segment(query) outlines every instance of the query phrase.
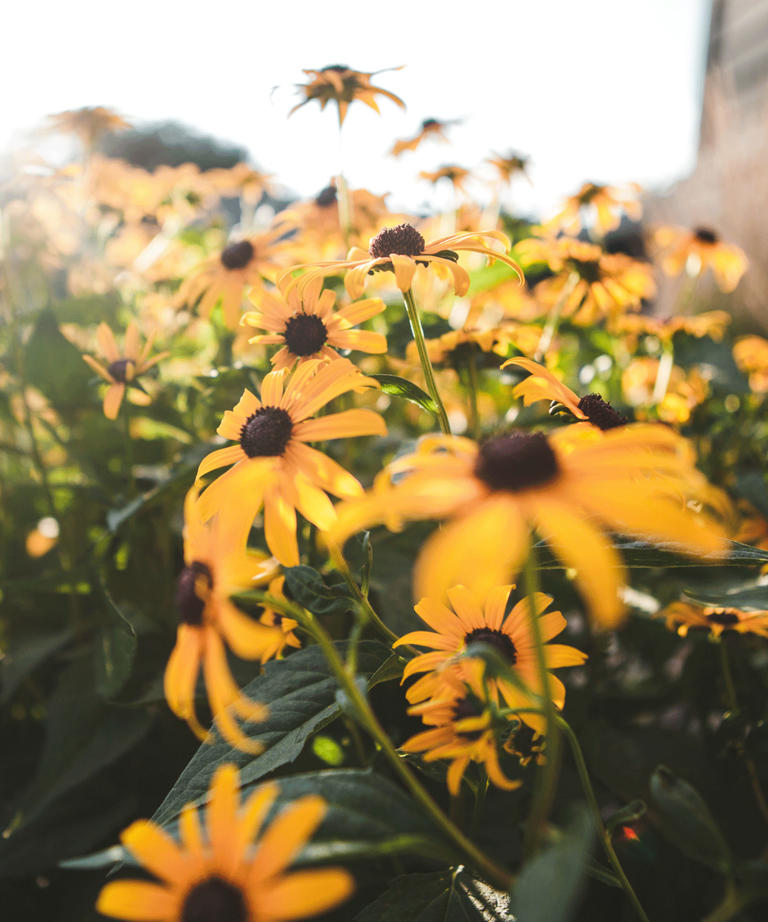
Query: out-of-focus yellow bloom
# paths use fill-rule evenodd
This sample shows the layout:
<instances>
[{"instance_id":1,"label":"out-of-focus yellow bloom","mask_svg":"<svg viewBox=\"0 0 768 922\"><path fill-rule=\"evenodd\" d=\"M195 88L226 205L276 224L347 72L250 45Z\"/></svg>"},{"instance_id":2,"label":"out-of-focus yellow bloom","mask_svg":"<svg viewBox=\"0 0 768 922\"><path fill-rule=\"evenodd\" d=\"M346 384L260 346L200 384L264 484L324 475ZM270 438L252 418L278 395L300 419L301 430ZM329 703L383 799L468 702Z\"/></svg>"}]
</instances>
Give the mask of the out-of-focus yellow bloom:
<instances>
[{"instance_id":1,"label":"out-of-focus yellow bloom","mask_svg":"<svg viewBox=\"0 0 768 922\"><path fill-rule=\"evenodd\" d=\"M529 263L546 263L556 275L543 281L535 287L534 296L545 304L553 305L565 299L561 306L562 315L581 325L593 324L602 318L613 318L628 310L639 310L642 301L655 295L656 287L650 265L635 260L623 254L607 254L600 247L577 239L563 237L555 239L528 238L514 248L524 266Z\"/></svg>"},{"instance_id":2,"label":"out-of-focus yellow bloom","mask_svg":"<svg viewBox=\"0 0 768 922\"><path fill-rule=\"evenodd\" d=\"M285 647L300 648L302 643L293 631L298 627L298 622L265 604L259 618L261 624L279 629L275 632L273 644L265 648L261 658L262 664L271 658L282 659ZM272 596L283 601L287 601L284 591L285 577L281 575L270 581L267 591Z\"/></svg>"},{"instance_id":3,"label":"out-of-focus yellow bloom","mask_svg":"<svg viewBox=\"0 0 768 922\"><path fill-rule=\"evenodd\" d=\"M709 393L709 385L707 380L698 369L692 368L687 372L678 366L672 367L665 393L658 402L654 397L654 392L659 375L660 360L652 357L639 357L632 360L622 373L622 389L627 404L635 408L637 418L642 419L649 418L651 408L655 408L655 412L661 421L673 424L684 424L689 420L693 409L704 401Z\"/></svg>"},{"instance_id":4,"label":"out-of-focus yellow bloom","mask_svg":"<svg viewBox=\"0 0 768 922\"><path fill-rule=\"evenodd\" d=\"M300 291L312 283L314 279L345 271L345 287L352 298L361 297L369 276L382 271L393 271L398 288L404 292L410 289L416 269L420 266L444 270L451 275L456 293L462 296L468 290L470 282L468 272L457 264L459 250L483 254L491 262L498 260L511 267L522 281L522 273L516 262L506 255L509 248L509 239L499 231L488 231L477 233L456 233L427 243L419 231L410 224L402 224L395 227L386 228L371 240L368 252L356 246L350 250L347 260L323 261L307 266L293 266L289 273L306 268L310 270L297 280Z\"/></svg>"},{"instance_id":5,"label":"out-of-focus yellow bloom","mask_svg":"<svg viewBox=\"0 0 768 922\"><path fill-rule=\"evenodd\" d=\"M152 401L137 379L158 362L169 355L167 351L159 353L150 359L148 357L154 341L154 330L149 336L142 350L140 346L138 329L135 323L129 324L126 332L124 350L121 354L111 330L106 323L100 323L97 332L97 341L102 353L109 364L105 365L85 353L82 357L90 367L110 385L105 393L103 404L104 415L109 419L116 419L124 396L128 387L136 389L132 393L132 400L140 405L147 405Z\"/></svg>"},{"instance_id":6,"label":"out-of-focus yellow bloom","mask_svg":"<svg viewBox=\"0 0 768 922\"><path fill-rule=\"evenodd\" d=\"M248 342L283 346L271 358L275 370L291 369L295 364L314 359L334 360L339 356L335 349L352 350L380 354L386 352L387 345L385 336L374 331L353 329L359 324L384 311L385 305L381 299L374 298L357 301L334 311L336 295L331 289L322 290L323 278L317 278L300 293L290 278L284 276L279 285L279 294L257 289L250 297L258 309L244 314L240 323L269 332L250 338Z\"/></svg>"},{"instance_id":7,"label":"out-of-focus yellow bloom","mask_svg":"<svg viewBox=\"0 0 768 922\"><path fill-rule=\"evenodd\" d=\"M48 116L48 125L51 132L76 135L81 141L86 149L90 151L105 134L126 130L133 126L113 110L100 106L96 107L85 107L75 110L70 110Z\"/></svg>"},{"instance_id":8,"label":"out-of-focus yellow bloom","mask_svg":"<svg viewBox=\"0 0 768 922\"><path fill-rule=\"evenodd\" d=\"M175 645L168 662L164 678L165 695L171 710L188 724L202 740L208 736L198 721L195 710L195 690L199 671L202 667L208 699L217 727L230 744L242 750L257 753L264 748L242 732L236 718L263 721L268 713L265 706L246 697L237 687L227 664L226 645L243 659L258 660L279 641L280 630L252 621L230 601L230 595L267 583L277 572L277 562L265 554L248 551L246 545L248 531L240 518L226 510L207 525L202 521L198 499L198 489L188 491L184 506L184 567L177 580L176 603L180 621Z\"/></svg>"},{"instance_id":9,"label":"out-of-focus yellow bloom","mask_svg":"<svg viewBox=\"0 0 768 922\"><path fill-rule=\"evenodd\" d=\"M297 88L305 98L291 109L290 115L309 102L318 101L322 110L330 102L336 102L338 109L339 125L343 124L349 105L356 100L364 103L378 113L379 109L376 100L377 95L386 97L404 109L406 104L397 96L389 91L371 84L372 77L387 70L398 70L402 68L388 68L374 72L360 72L343 65L329 65L318 70L306 69L302 70L310 79L306 84L296 84Z\"/></svg>"},{"instance_id":10,"label":"out-of-focus yellow bloom","mask_svg":"<svg viewBox=\"0 0 768 922\"><path fill-rule=\"evenodd\" d=\"M700 227L691 230L679 227L665 226L657 229L653 236L654 243L662 252L662 269L668 274L674 276L684 272L695 277L700 276L707 268L711 269L717 285L725 292L731 292L736 288L748 265L745 254L738 246L721 241L716 233L710 228Z\"/></svg>"},{"instance_id":11,"label":"out-of-focus yellow bloom","mask_svg":"<svg viewBox=\"0 0 768 922\"><path fill-rule=\"evenodd\" d=\"M547 307L534 299L526 287L520 285L516 278L510 278L493 287L479 291L470 297L470 305L465 324L474 325L486 320L490 325L504 318L509 318L517 321L528 322L539 319L547 312Z\"/></svg>"},{"instance_id":12,"label":"out-of-focus yellow bloom","mask_svg":"<svg viewBox=\"0 0 768 922\"><path fill-rule=\"evenodd\" d=\"M178 303L193 306L200 298L199 309L203 316L208 316L220 300L226 325L233 329L238 326L245 287L262 288L264 278L273 281L280 269L285 267L285 261L279 262L280 256L287 251L287 244L279 242L289 228L282 223L265 232L252 235L230 244L219 253L202 263L183 281L177 296Z\"/></svg>"},{"instance_id":13,"label":"out-of-focus yellow bloom","mask_svg":"<svg viewBox=\"0 0 768 922\"><path fill-rule=\"evenodd\" d=\"M562 231L568 234L577 234L586 227L592 227L597 234L601 236L618 227L623 213L632 220L639 220L643 211L638 197L642 191L636 183L623 187L604 185L587 182L581 188L578 193L566 199L562 210L542 226L542 232L550 234Z\"/></svg>"},{"instance_id":14,"label":"out-of-focus yellow bloom","mask_svg":"<svg viewBox=\"0 0 768 922\"><path fill-rule=\"evenodd\" d=\"M59 537L60 530L58 522L55 518L48 516L39 521L34 529L28 533L26 540L26 551L29 556L35 558L43 556L56 545Z\"/></svg>"},{"instance_id":15,"label":"out-of-focus yellow bloom","mask_svg":"<svg viewBox=\"0 0 768 922\"><path fill-rule=\"evenodd\" d=\"M444 165L434 171L420 171L419 178L426 180L434 185L443 180L449 181L456 192L466 192L466 185L471 175L468 169L455 165Z\"/></svg>"},{"instance_id":16,"label":"out-of-focus yellow bloom","mask_svg":"<svg viewBox=\"0 0 768 922\"><path fill-rule=\"evenodd\" d=\"M768 393L768 340L755 334L739 338L733 346L734 359L740 370L748 374L750 388L756 393Z\"/></svg>"},{"instance_id":17,"label":"out-of-focus yellow bloom","mask_svg":"<svg viewBox=\"0 0 768 922\"><path fill-rule=\"evenodd\" d=\"M245 163L239 163L232 167L207 170L204 175L207 181L224 196L238 196L250 204L257 204L261 199L265 191L269 191L272 175L257 170Z\"/></svg>"},{"instance_id":18,"label":"out-of-focus yellow bloom","mask_svg":"<svg viewBox=\"0 0 768 922\"><path fill-rule=\"evenodd\" d=\"M530 181L527 170L531 158L510 151L507 155L493 154L491 157L487 158L487 162L494 166L498 173L501 180L506 183L510 183L515 176L522 175Z\"/></svg>"},{"instance_id":19,"label":"out-of-focus yellow bloom","mask_svg":"<svg viewBox=\"0 0 768 922\"><path fill-rule=\"evenodd\" d=\"M626 315L620 316L611 321L609 328L612 333L634 336L641 335L655 336L664 343L670 341L676 333L681 332L700 338L708 336L717 341L721 341L731 320L731 315L725 311L715 310L689 316L659 317L648 315Z\"/></svg>"},{"instance_id":20,"label":"out-of-focus yellow bloom","mask_svg":"<svg viewBox=\"0 0 768 922\"><path fill-rule=\"evenodd\" d=\"M95 908L106 916L136 922L286 922L324 913L346 899L354 889L354 879L345 869L333 867L287 872L289 865L308 842L325 815L327 803L317 795L302 796L279 812L266 830L262 828L280 792L277 783L262 784L240 806L238 771L234 765L226 764L216 769L208 792L205 831L201 827L199 808L190 803L182 809L179 822L179 844L151 820L138 820L122 833L121 841L143 867L160 880L112 880L102 888Z\"/></svg>"},{"instance_id":21,"label":"out-of-focus yellow bloom","mask_svg":"<svg viewBox=\"0 0 768 922\"><path fill-rule=\"evenodd\" d=\"M397 157L407 151L415 151L425 140L432 139L449 142L445 132L452 124L459 124L459 120L441 120L430 118L422 121L419 131L412 138L396 140L390 152L392 156Z\"/></svg>"},{"instance_id":22,"label":"out-of-focus yellow bloom","mask_svg":"<svg viewBox=\"0 0 768 922\"><path fill-rule=\"evenodd\" d=\"M370 493L337 506L338 517L326 540L341 545L351 534L381 522L394 531L410 520L451 519L424 544L414 569L415 595L442 599L450 586L461 583L482 595L518 569L528 554L533 530L546 539L567 567L571 568L599 626L616 627L624 610L618 593L625 577L621 560L604 530L674 545L675 549L690 555L721 557L727 552L726 531L720 520L731 510L727 501L695 468L691 446L665 425L632 424L602 432L594 427L564 427L549 435L519 431L493 437L481 445L463 437L435 436L422 439L416 452L392 462L378 477Z\"/></svg>"},{"instance_id":23,"label":"out-of-focus yellow bloom","mask_svg":"<svg viewBox=\"0 0 768 922\"><path fill-rule=\"evenodd\" d=\"M666 627L677 632L681 636L686 636L690 628L704 628L710 631L713 636L718 637L725 631L733 631L739 633L752 633L768 638L768 611L760 610L745 611L731 607L708 606L688 601L677 601L666 607L659 615L665 618Z\"/></svg>"}]
</instances>

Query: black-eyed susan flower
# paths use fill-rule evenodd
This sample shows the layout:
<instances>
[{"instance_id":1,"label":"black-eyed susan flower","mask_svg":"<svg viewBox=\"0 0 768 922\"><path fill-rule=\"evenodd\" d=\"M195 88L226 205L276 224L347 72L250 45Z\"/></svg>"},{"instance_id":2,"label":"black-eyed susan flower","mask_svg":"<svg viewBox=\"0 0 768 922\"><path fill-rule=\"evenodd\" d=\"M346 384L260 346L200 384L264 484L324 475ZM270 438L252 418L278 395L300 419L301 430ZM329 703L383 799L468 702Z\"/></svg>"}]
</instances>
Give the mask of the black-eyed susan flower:
<instances>
[{"instance_id":1,"label":"black-eyed susan flower","mask_svg":"<svg viewBox=\"0 0 768 922\"><path fill-rule=\"evenodd\" d=\"M55 133L74 134L79 138L86 149L90 151L104 135L125 130L131 128L131 124L113 110L100 106L95 107L85 107L75 110L70 110L48 116L48 130Z\"/></svg>"},{"instance_id":2,"label":"black-eyed susan flower","mask_svg":"<svg viewBox=\"0 0 768 922\"><path fill-rule=\"evenodd\" d=\"M542 281L535 287L534 296L548 305L560 304L560 313L577 324L590 325L603 318L613 318L628 310L639 310L643 300L655 296L656 286L650 265L635 260L623 254L608 254L596 245L572 238L563 237L555 239L530 238L517 244L516 251L524 263L546 262L555 276Z\"/></svg>"},{"instance_id":3,"label":"black-eyed susan flower","mask_svg":"<svg viewBox=\"0 0 768 922\"><path fill-rule=\"evenodd\" d=\"M260 623L278 629L274 636L273 644L266 648L261 658L262 663L273 658L282 659L285 647L300 648L302 643L293 631L298 627L298 622L265 604L259 618ZM270 581L267 591L273 597L287 601L283 590L284 588L285 577L281 575Z\"/></svg>"},{"instance_id":4,"label":"black-eyed susan flower","mask_svg":"<svg viewBox=\"0 0 768 922\"><path fill-rule=\"evenodd\" d=\"M108 325L103 322L98 327L96 336L99 347L108 364L103 364L87 354L82 355L85 362L104 380L109 384L103 400L103 412L108 419L116 419L118 415L127 388L133 388L132 397L135 402L141 405L148 405L151 399L141 386L138 378L158 362L170 355L167 351L158 353L150 359L149 355L154 341L154 331L149 335L142 349L140 346L139 333L135 323L130 323L126 331L123 353L119 350L114 335Z\"/></svg>"},{"instance_id":5,"label":"black-eyed susan flower","mask_svg":"<svg viewBox=\"0 0 768 922\"><path fill-rule=\"evenodd\" d=\"M515 176L522 175L526 177L530 181L527 170L531 158L510 151L507 155L502 155L494 153L491 157L487 158L487 162L491 164L496 170L501 180L506 183L510 183Z\"/></svg>"},{"instance_id":6,"label":"black-eyed susan flower","mask_svg":"<svg viewBox=\"0 0 768 922\"><path fill-rule=\"evenodd\" d=\"M454 164L440 166L436 171L420 171L419 178L426 180L434 185L443 180L447 180L453 187L456 192L462 192L466 191L465 187L471 175L470 170Z\"/></svg>"},{"instance_id":7,"label":"black-eyed susan flower","mask_svg":"<svg viewBox=\"0 0 768 922\"><path fill-rule=\"evenodd\" d=\"M362 375L350 361L339 358L331 362L306 361L287 378L280 372L270 372L261 383L261 401L247 389L233 410L226 411L217 433L238 443L215 451L201 461L198 471L198 481L213 470L226 466L233 466L207 487L200 499L204 520L223 510L228 510L244 519L248 527L263 505L265 538L269 549L284 567L299 565L299 554L296 533L296 510L322 531L330 527L337 515L326 493L341 497L351 497L363 493L358 480L329 457L310 447L306 442L366 435L386 435L386 427L380 415L369 409L351 409L313 419L313 415L335 397L352 390L379 385L375 380Z\"/></svg>"},{"instance_id":8,"label":"black-eyed susan flower","mask_svg":"<svg viewBox=\"0 0 768 922\"><path fill-rule=\"evenodd\" d=\"M599 626L611 628L621 620L623 606L618 595L624 576L622 561L603 531L608 530L652 541L668 542L683 554L721 557L728 551L725 529L712 509L725 518L729 504L695 468L691 446L664 425L632 424L604 432L592 427L564 427L549 435L519 431L494 436L482 444L454 436L424 437L415 452L392 463L377 479L368 495L337 506L338 519L327 538L339 544L355 532L379 522L396 531L407 520L450 519L423 544L414 572L414 596L442 599L447 589L459 582L482 595L517 571L529 552L531 531L536 531L573 572Z\"/></svg>"},{"instance_id":9,"label":"black-eyed susan flower","mask_svg":"<svg viewBox=\"0 0 768 922\"><path fill-rule=\"evenodd\" d=\"M332 290L322 290L323 279L319 277L300 292L288 277L280 281L278 293L255 291L250 298L258 308L243 315L241 323L268 332L250 338L248 342L282 346L271 359L275 370L291 369L295 364L312 359L334 360L339 357L337 349L377 353L386 353L387 345L385 336L373 331L354 329L357 325L384 311L385 305L381 299L375 298L362 300L334 310L336 295Z\"/></svg>"},{"instance_id":10,"label":"black-eyed susan flower","mask_svg":"<svg viewBox=\"0 0 768 922\"><path fill-rule=\"evenodd\" d=\"M453 682L447 685L442 695L411 707L408 714L419 717L430 728L411 737L401 747L404 752L421 754L425 762L447 760L451 762L447 774L447 786L453 797L458 795L462 779L470 762L482 764L491 782L502 790L512 790L520 786L520 781L507 778L500 767L499 754L503 738L513 730L509 718L500 719L483 699L480 688Z\"/></svg>"},{"instance_id":11,"label":"black-eyed susan flower","mask_svg":"<svg viewBox=\"0 0 768 922\"><path fill-rule=\"evenodd\" d=\"M520 681L516 685L505 677L489 678L485 685L495 705L501 703L514 711L523 709L518 718L538 733L544 733L546 722L542 715L532 712L541 707L542 690L528 598L519 601L508 612L508 604L513 585L495 586L483 597L462 586L454 586L447 591L447 604L426 597L415 606L416 613L432 629L410 632L395 642L395 647L405 644L427 647L432 651L415 657L405 667L403 679L421 673L427 673L409 688L406 697L413 703L440 696L452 676L466 683L472 680L474 661L460 657L471 644L482 643L491 646ZM551 595L537 593L535 616L538 620L547 670L582 665L587 657L573 646L548 643L565 629L567 621L559 611L545 611L553 602ZM555 706L562 709L565 698L565 687L551 672L547 678Z\"/></svg>"},{"instance_id":12,"label":"black-eyed susan flower","mask_svg":"<svg viewBox=\"0 0 768 922\"><path fill-rule=\"evenodd\" d=\"M246 550L247 531L239 517L225 514L216 517L207 525L201 521L197 489L192 488L185 499L184 556L185 566L177 580L176 603L180 620L175 645L165 670L164 685L166 698L172 711L187 722L197 735L204 739L208 736L197 719L195 708L195 689L198 673L202 669L210 708L220 731L231 744L246 751L259 752L262 746L244 735L235 718L262 721L268 712L264 706L245 697L235 683L227 662L226 647L244 659L259 660L280 641L280 629L257 623L238 610L229 598L234 594L264 584L276 574L277 564L273 558Z\"/></svg>"},{"instance_id":13,"label":"black-eyed susan flower","mask_svg":"<svg viewBox=\"0 0 768 922\"><path fill-rule=\"evenodd\" d=\"M429 118L422 121L421 126L414 136L410 138L397 140L390 151L391 155L397 157L407 151L415 151L425 140L432 139L448 142L446 131L452 124L459 124L458 120L450 120L444 121L433 118Z\"/></svg>"},{"instance_id":14,"label":"black-eyed susan flower","mask_svg":"<svg viewBox=\"0 0 768 922\"><path fill-rule=\"evenodd\" d=\"M641 189L635 184L630 184L625 188L586 182L576 194L567 198L560 212L544 224L542 229L547 233L562 231L568 234L578 234L584 227L591 227L601 236L618 227L623 213L632 220L639 220L643 211L639 199Z\"/></svg>"},{"instance_id":15,"label":"black-eyed susan flower","mask_svg":"<svg viewBox=\"0 0 768 922\"><path fill-rule=\"evenodd\" d=\"M262 288L265 278L271 281L285 264L277 262L286 245L278 241L288 231L288 225L280 223L268 231L252 235L229 244L219 253L205 261L184 279L177 295L177 301L181 304L193 305L199 301L199 312L207 317L220 301L226 325L233 329L238 326L243 298L246 287Z\"/></svg>"},{"instance_id":16,"label":"black-eyed susan flower","mask_svg":"<svg viewBox=\"0 0 768 922\"><path fill-rule=\"evenodd\" d=\"M397 286L403 292L410 289L416 269L420 266L444 270L451 276L456 293L461 296L467 292L470 282L468 273L457 264L459 251L477 252L487 256L490 262L497 260L509 266L522 281L522 273L516 262L506 255L510 245L508 238L501 232L493 231L458 233L427 242L418 230L410 224L406 223L385 229L371 239L368 252L355 246L350 250L347 260L325 261L314 264L293 267L290 272L306 268L311 270L297 279L300 291L319 277L345 272L345 286L351 297L356 298L362 295L368 277L380 271L394 271Z\"/></svg>"},{"instance_id":17,"label":"black-eyed susan flower","mask_svg":"<svg viewBox=\"0 0 768 922\"><path fill-rule=\"evenodd\" d=\"M685 270L690 276L699 277L707 268L711 269L717 285L725 292L731 292L736 288L748 265L745 254L738 246L722 241L714 230L707 227L700 227L690 230L678 227L666 226L657 229L654 233L653 240L662 253L662 270L672 276L679 275Z\"/></svg>"},{"instance_id":18,"label":"black-eyed susan flower","mask_svg":"<svg viewBox=\"0 0 768 922\"><path fill-rule=\"evenodd\" d=\"M371 84L372 77L387 70L397 70L401 68L389 68L373 72L360 72L343 65L329 65L318 70L305 68L302 72L311 78L306 84L297 84L297 88L305 98L290 110L289 116L309 102L318 101L322 110L330 102L336 102L338 109L339 125L343 124L349 105L356 100L364 103L378 113L379 109L375 96L384 96L405 109L405 104L399 97L389 91Z\"/></svg>"},{"instance_id":19,"label":"black-eyed susan flower","mask_svg":"<svg viewBox=\"0 0 768 922\"><path fill-rule=\"evenodd\" d=\"M152 820L137 820L121 834L121 842L156 880L120 880L108 882L101 890L96 907L103 915L134 922L286 922L312 916L337 906L353 892L353 876L340 867L291 871L286 870L319 826L327 808L325 801L315 794L301 797L280 811L264 831L263 825L280 791L276 783L259 786L239 807L238 771L234 765L223 765L213 774L204 829L198 809L188 803L180 814L178 842Z\"/></svg>"},{"instance_id":20,"label":"black-eyed susan flower","mask_svg":"<svg viewBox=\"0 0 768 922\"><path fill-rule=\"evenodd\" d=\"M588 422L602 430L612 429L627 424L627 419L617 411L597 393L590 393L581 398L556 377L551 371L532 360L525 358L512 358L502 364L502 369L512 365L520 367L529 372L529 376L515 386L512 392L514 397L522 397L524 405L528 406L543 399L563 406L578 420Z\"/></svg>"},{"instance_id":21,"label":"black-eyed susan flower","mask_svg":"<svg viewBox=\"0 0 768 922\"><path fill-rule=\"evenodd\" d=\"M673 424L685 424L690 418L693 410L709 396L709 381L699 368L693 367L686 370L674 364L670 367L663 394L657 391L661 368L661 360L650 356L640 356L632 359L622 373L621 382L625 402L635 408L635 418L646 419L656 416L663 422Z\"/></svg>"},{"instance_id":22,"label":"black-eyed susan flower","mask_svg":"<svg viewBox=\"0 0 768 922\"><path fill-rule=\"evenodd\" d=\"M677 601L668 606L660 612L660 616L665 618L666 627L684 637L692 627L708 629L713 636L718 637L725 631L733 631L739 633L752 633L768 638L768 611L762 610L744 611L734 607L707 606L687 601Z\"/></svg>"},{"instance_id":23,"label":"black-eyed susan flower","mask_svg":"<svg viewBox=\"0 0 768 922\"><path fill-rule=\"evenodd\" d=\"M712 310L689 316L680 315L669 317L652 316L643 314L635 315L625 315L615 318L610 325L610 332L630 336L644 335L655 336L663 342L670 342L677 332L682 332L697 338L710 337L717 341L721 341L732 318L728 311Z\"/></svg>"}]
</instances>

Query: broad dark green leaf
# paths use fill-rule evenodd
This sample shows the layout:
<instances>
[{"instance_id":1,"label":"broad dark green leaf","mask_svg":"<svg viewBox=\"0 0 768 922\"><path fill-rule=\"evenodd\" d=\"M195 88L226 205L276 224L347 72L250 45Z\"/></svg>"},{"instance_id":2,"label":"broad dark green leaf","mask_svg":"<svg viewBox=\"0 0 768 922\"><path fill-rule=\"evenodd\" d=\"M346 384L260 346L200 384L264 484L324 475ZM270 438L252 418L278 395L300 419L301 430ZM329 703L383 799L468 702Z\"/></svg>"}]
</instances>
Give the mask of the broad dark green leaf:
<instances>
[{"instance_id":1,"label":"broad dark green leaf","mask_svg":"<svg viewBox=\"0 0 768 922\"><path fill-rule=\"evenodd\" d=\"M319 572L308 566L301 565L284 569L286 591L288 595L300 605L316 615L344 614L352 610L353 605L346 584L341 583L332 585L328 585Z\"/></svg>"},{"instance_id":2,"label":"broad dark green leaf","mask_svg":"<svg viewBox=\"0 0 768 922\"><path fill-rule=\"evenodd\" d=\"M212 775L220 763L233 763L240 767L241 784L251 784L278 768L296 759L310 736L327 725L338 716L340 709L336 701L337 684L319 647L310 646L293 653L284 660L267 663L264 672L245 687L244 691L250 698L263 702L272 709L264 723L246 725L264 744L265 750L261 755L255 756L235 750L222 739L203 744L186 767L155 814L155 822L166 823L179 813L184 804L190 802L199 803L205 800ZM390 654L389 647L378 641L361 641L358 651L358 672L365 677L373 675ZM336 643L342 656L347 644Z\"/></svg>"},{"instance_id":3,"label":"broad dark green leaf","mask_svg":"<svg viewBox=\"0 0 768 922\"><path fill-rule=\"evenodd\" d=\"M662 833L688 857L724 874L729 873L732 863L730 850L709 809L700 795L690 784L678 777L667 766L658 766L651 778L650 785L653 813Z\"/></svg>"},{"instance_id":4,"label":"broad dark green leaf","mask_svg":"<svg viewBox=\"0 0 768 922\"><path fill-rule=\"evenodd\" d=\"M355 916L354 922L449 922L515 922L509 910L509 900L507 896L472 878L470 874L460 867L454 871L402 875L392 880L386 892Z\"/></svg>"},{"instance_id":5,"label":"broad dark green leaf","mask_svg":"<svg viewBox=\"0 0 768 922\"><path fill-rule=\"evenodd\" d=\"M94 375L82 358L81 353L60 331L55 315L50 309L41 312L26 348L25 359L27 376L31 384L41 390L56 408L66 410L81 409L93 401L90 382Z\"/></svg>"},{"instance_id":6,"label":"broad dark green leaf","mask_svg":"<svg viewBox=\"0 0 768 922\"><path fill-rule=\"evenodd\" d=\"M593 834L592 820L585 808L574 819L561 840L525 864L515 885L512 896L512 909L515 917L524 922L566 922L574 917L589 860L590 845Z\"/></svg>"},{"instance_id":7,"label":"broad dark green leaf","mask_svg":"<svg viewBox=\"0 0 768 922\"><path fill-rule=\"evenodd\" d=\"M65 628L54 632L34 635L21 634L0 660L0 704L6 704L25 677L67 643L72 635L71 629Z\"/></svg>"},{"instance_id":8,"label":"broad dark green leaf","mask_svg":"<svg viewBox=\"0 0 768 922\"><path fill-rule=\"evenodd\" d=\"M104 698L114 697L121 689L130 675L137 648L136 630L116 604L106 589L102 587L102 593L106 606L106 623L101 627L94 648L94 663L97 689Z\"/></svg>"},{"instance_id":9,"label":"broad dark green leaf","mask_svg":"<svg viewBox=\"0 0 768 922\"><path fill-rule=\"evenodd\" d=\"M700 557L683 557L675 545L659 543L653 544L637 540L613 536L612 545L621 553L625 566L632 568L688 568L721 566L754 566L768 563L768 552L753 546L731 541L728 558ZM553 555L544 541L539 541L536 545L540 568L545 569L565 569L564 564Z\"/></svg>"},{"instance_id":10,"label":"broad dark green leaf","mask_svg":"<svg viewBox=\"0 0 768 922\"><path fill-rule=\"evenodd\" d=\"M686 588L683 593L693 601L709 606L750 610L768 610L768 585L756 585L752 584L740 587L706 587Z\"/></svg>"},{"instance_id":11,"label":"broad dark green leaf","mask_svg":"<svg viewBox=\"0 0 768 922\"><path fill-rule=\"evenodd\" d=\"M376 374L371 376L380 382L382 392L409 401L436 416L437 408L431 396L416 384L399 376L388 374Z\"/></svg>"}]
</instances>

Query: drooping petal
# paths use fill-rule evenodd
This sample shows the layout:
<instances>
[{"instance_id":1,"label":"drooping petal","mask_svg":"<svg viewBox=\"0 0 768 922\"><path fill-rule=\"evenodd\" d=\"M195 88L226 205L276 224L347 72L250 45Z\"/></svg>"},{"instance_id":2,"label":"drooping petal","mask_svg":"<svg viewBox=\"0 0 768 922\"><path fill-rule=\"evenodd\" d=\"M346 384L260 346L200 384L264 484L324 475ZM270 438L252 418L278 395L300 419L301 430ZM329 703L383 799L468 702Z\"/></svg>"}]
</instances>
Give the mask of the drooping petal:
<instances>
[{"instance_id":1,"label":"drooping petal","mask_svg":"<svg viewBox=\"0 0 768 922\"><path fill-rule=\"evenodd\" d=\"M280 872L289 865L296 855L311 837L320 823L327 809L326 803L321 797L314 795L307 795L287 806L273 821L262 837L250 871L251 879L264 879Z\"/></svg>"},{"instance_id":2,"label":"drooping petal","mask_svg":"<svg viewBox=\"0 0 768 922\"><path fill-rule=\"evenodd\" d=\"M324 912L347 898L354 890L354 878L346 871L340 868L329 868L294 872L278 878L276 882L265 886L258 899L258 905L267 918L285 920L301 919Z\"/></svg>"},{"instance_id":3,"label":"drooping petal","mask_svg":"<svg viewBox=\"0 0 768 922\"><path fill-rule=\"evenodd\" d=\"M110 917L138 922L172 922L177 908L177 898L171 891L159 884L144 881L123 880L107 883L101 890L96 905L98 912Z\"/></svg>"}]
</instances>

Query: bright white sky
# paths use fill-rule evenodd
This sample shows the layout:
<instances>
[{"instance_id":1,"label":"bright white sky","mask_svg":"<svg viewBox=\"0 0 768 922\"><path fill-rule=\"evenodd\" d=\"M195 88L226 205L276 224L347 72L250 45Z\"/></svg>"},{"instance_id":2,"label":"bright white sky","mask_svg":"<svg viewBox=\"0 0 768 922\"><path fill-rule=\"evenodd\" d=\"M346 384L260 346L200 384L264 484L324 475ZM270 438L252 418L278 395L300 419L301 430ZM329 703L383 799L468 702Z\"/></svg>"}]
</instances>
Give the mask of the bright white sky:
<instances>
[{"instance_id":1,"label":"bright white sky","mask_svg":"<svg viewBox=\"0 0 768 922\"><path fill-rule=\"evenodd\" d=\"M106 105L135 121L173 119L248 148L257 164L301 196L314 195L338 171L341 157L335 111L310 104L286 120L302 68L341 64L368 71L404 64L403 70L380 74L373 82L402 96L408 107L405 112L383 98L381 118L361 104L353 105L344 127L343 166L352 185L391 193L390 206L447 205L450 195L414 178L420 169L434 169L448 161L476 169L490 152L513 148L532 156L532 189L523 182L513 187L512 200L522 210L549 208L587 179L602 182L636 181L657 188L687 173L695 160L710 0L487 0L480 2L381 0L365 4L327 0L218 0L214 3L173 0L110 2L45 0L12 6L6 14L6 39L0 59L0 79L5 89L0 107L0 148L51 113L91 105ZM385 155L394 138L411 136L426 117L465 119L452 133L453 148L433 142L395 161ZM478 199L488 197L484 185L474 186Z\"/></svg>"}]
</instances>

